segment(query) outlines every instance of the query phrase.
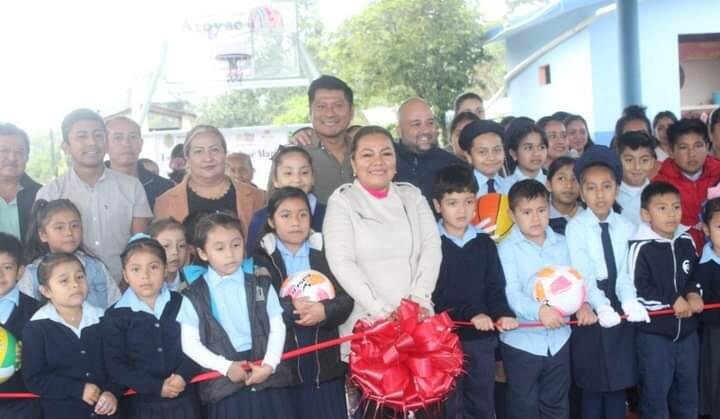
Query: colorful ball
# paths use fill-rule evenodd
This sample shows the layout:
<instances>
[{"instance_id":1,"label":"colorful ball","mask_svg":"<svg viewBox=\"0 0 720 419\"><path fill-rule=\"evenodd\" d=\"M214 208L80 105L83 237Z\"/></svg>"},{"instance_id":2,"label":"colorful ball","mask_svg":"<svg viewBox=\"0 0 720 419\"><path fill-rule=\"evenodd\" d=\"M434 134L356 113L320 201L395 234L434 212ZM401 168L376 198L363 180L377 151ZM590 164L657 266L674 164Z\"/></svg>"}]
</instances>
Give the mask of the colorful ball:
<instances>
[{"instance_id":1,"label":"colorful ball","mask_svg":"<svg viewBox=\"0 0 720 419\"><path fill-rule=\"evenodd\" d=\"M490 225L494 224L496 228L493 234L494 238L498 241L502 240L510 231L513 225L509 210L509 201L508 196L496 193L489 193L479 197L476 202L476 213L475 217L472 221L472 225L477 225L483 220L490 219Z\"/></svg>"},{"instance_id":2,"label":"colorful ball","mask_svg":"<svg viewBox=\"0 0 720 419\"><path fill-rule=\"evenodd\" d=\"M335 289L331 281L323 274L314 270L308 270L295 273L283 281L280 290L280 297L289 297L293 299L306 297L315 302L332 299L335 297Z\"/></svg>"},{"instance_id":3,"label":"colorful ball","mask_svg":"<svg viewBox=\"0 0 720 419\"><path fill-rule=\"evenodd\" d=\"M0 326L0 384L9 380L20 367L20 344L14 336L6 329Z\"/></svg>"},{"instance_id":4,"label":"colorful ball","mask_svg":"<svg viewBox=\"0 0 720 419\"><path fill-rule=\"evenodd\" d=\"M534 283L534 296L537 301L549 305L559 311L561 315L566 316L574 314L581 306L585 300L586 290L581 276L579 272L572 268L567 266L550 266L544 268L537 273Z\"/></svg>"}]
</instances>

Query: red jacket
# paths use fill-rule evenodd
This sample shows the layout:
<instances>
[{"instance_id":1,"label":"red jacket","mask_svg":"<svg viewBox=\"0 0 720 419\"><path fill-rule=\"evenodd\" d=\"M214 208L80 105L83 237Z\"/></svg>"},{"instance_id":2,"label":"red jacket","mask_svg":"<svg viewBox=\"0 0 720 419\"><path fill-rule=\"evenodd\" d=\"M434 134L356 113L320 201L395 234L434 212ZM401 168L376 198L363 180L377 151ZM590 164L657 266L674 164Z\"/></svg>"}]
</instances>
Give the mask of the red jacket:
<instances>
[{"instance_id":1,"label":"red jacket","mask_svg":"<svg viewBox=\"0 0 720 419\"><path fill-rule=\"evenodd\" d=\"M703 166L701 176L697 181L693 181L687 178L673 159L669 158L663 162L658 173L653 179L653 181L665 181L671 183L680 191L682 206L682 216L681 220L682 224L690 227L689 233L692 235L696 246L696 252L701 252L705 241L704 234L701 230L694 228L701 220L702 207L707 197L707 189L713 186L720 181L720 161L711 156L708 156Z\"/></svg>"}]
</instances>

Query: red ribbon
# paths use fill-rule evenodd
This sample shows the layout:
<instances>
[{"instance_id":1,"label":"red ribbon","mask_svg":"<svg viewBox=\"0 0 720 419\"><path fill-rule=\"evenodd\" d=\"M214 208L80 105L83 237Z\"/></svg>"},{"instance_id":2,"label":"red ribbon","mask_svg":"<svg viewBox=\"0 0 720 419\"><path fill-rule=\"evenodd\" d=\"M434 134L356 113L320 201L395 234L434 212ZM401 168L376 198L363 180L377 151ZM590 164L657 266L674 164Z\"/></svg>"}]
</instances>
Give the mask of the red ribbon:
<instances>
[{"instance_id":1,"label":"red ribbon","mask_svg":"<svg viewBox=\"0 0 720 419\"><path fill-rule=\"evenodd\" d=\"M413 326L412 318L406 310L413 310L400 304L403 313L404 325L386 320L370 325L361 326L365 330L360 330L360 321L356 327L354 333L350 335L293 350L282 355L282 360L289 360L313 352L342 344L346 342L352 342L363 339L363 343L370 340L375 333L386 332L385 328L417 328L417 320ZM427 373L434 368L428 364L428 358L413 359L409 364L408 369L404 371L417 372L421 379L417 381L422 391L416 394L427 394ZM451 331L454 326L473 326L472 322L462 321L451 321L445 312L426 320L433 320L430 323L442 329L445 334L455 336ZM372 352L372 356L380 356L391 360L400 358L401 354L398 348L407 348L409 334L403 334L397 344L388 346L388 354ZM440 369L446 369L454 365L455 359L452 355L447 358L436 352L429 360L437 363ZM190 383L196 383L213 380L222 377L222 374L212 371L194 376ZM21 399L38 398L38 395L30 393L0 393L0 399ZM439 344L431 339L424 339L413 340L422 350ZM649 312L650 317L669 315L674 313L672 309L667 309ZM541 322L520 323L519 328L529 328L544 327ZM395 385L399 378L403 379L403 371L396 375L389 377L388 386ZM404 409L410 410L426 406L423 404L405 403ZM720 303L704 305L704 311L720 309ZM387 371L380 373L375 369L375 373L369 370L368 374L381 379L386 375ZM134 390L130 389L123 394L127 396L137 394ZM421 327L421 332L415 335L426 336L427 332ZM576 325L578 321L568 321L567 325ZM351 358L351 372L358 367L353 367ZM356 342L352 348L358 347ZM406 376L409 381L411 376ZM428 399L428 403L434 402Z\"/></svg>"},{"instance_id":2,"label":"red ribbon","mask_svg":"<svg viewBox=\"0 0 720 419\"><path fill-rule=\"evenodd\" d=\"M365 398L394 409L405 411L426 407L432 403L442 401L451 389L455 379L462 371L463 355L458 336L452 331L454 324L446 312L418 321L420 310L418 304L404 299L397 310L397 321L382 320L373 324L361 321L356 324L354 332L367 335L361 340L355 340L351 345L350 366L351 379L362 389Z\"/></svg>"}]
</instances>

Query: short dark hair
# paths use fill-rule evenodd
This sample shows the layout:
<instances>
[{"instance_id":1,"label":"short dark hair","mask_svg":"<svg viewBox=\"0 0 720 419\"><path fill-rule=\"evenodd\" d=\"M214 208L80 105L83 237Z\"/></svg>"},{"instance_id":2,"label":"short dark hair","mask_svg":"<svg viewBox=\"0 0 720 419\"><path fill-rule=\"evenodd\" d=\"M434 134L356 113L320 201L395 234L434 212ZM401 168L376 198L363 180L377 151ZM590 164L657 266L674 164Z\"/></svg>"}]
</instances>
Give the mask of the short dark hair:
<instances>
[{"instance_id":1,"label":"short dark hair","mask_svg":"<svg viewBox=\"0 0 720 419\"><path fill-rule=\"evenodd\" d=\"M538 198L543 198L549 202L549 192L545 186L540 182L534 179L525 179L515 183L510 189L509 194L509 206L511 211L515 211L514 210L521 199L525 199L530 200Z\"/></svg>"},{"instance_id":2,"label":"short dark hair","mask_svg":"<svg viewBox=\"0 0 720 419\"><path fill-rule=\"evenodd\" d=\"M102 127L106 131L104 119L96 112L89 109L76 109L68 114L63 120L61 126L63 141L66 142L69 140L69 134L74 124L80 121L97 121Z\"/></svg>"},{"instance_id":3,"label":"short dark hair","mask_svg":"<svg viewBox=\"0 0 720 419\"><path fill-rule=\"evenodd\" d=\"M558 111L551 115L553 116L553 117L562 121L564 121L568 118L574 114L564 111Z\"/></svg>"},{"instance_id":4,"label":"short dark hair","mask_svg":"<svg viewBox=\"0 0 720 419\"><path fill-rule=\"evenodd\" d=\"M637 150L640 148L647 148L655 159L657 157L655 149L657 145L655 138L643 132L628 132L623 134L618 137L615 145L617 153L620 154L626 149Z\"/></svg>"},{"instance_id":5,"label":"short dark hair","mask_svg":"<svg viewBox=\"0 0 720 419\"><path fill-rule=\"evenodd\" d=\"M708 120L708 130L709 134L713 134L712 133L714 126L720 123L720 108L716 108L711 114L709 119Z\"/></svg>"},{"instance_id":6,"label":"short dark hair","mask_svg":"<svg viewBox=\"0 0 720 419\"><path fill-rule=\"evenodd\" d=\"M647 210L649 209L649 204L652 199L657 196L669 194L674 194L680 197L680 192L675 186L670 183L663 181L654 181L649 184L642 190L641 195L641 208Z\"/></svg>"},{"instance_id":7,"label":"short dark hair","mask_svg":"<svg viewBox=\"0 0 720 419\"><path fill-rule=\"evenodd\" d=\"M185 232L184 225L171 216L167 218L162 218L153 220L150 225L146 228L145 232L153 238L157 238L158 235L164 231L169 230L179 230Z\"/></svg>"},{"instance_id":8,"label":"short dark hair","mask_svg":"<svg viewBox=\"0 0 720 419\"><path fill-rule=\"evenodd\" d=\"M688 134L696 134L702 137L705 143L709 145L709 139L706 125L698 118L683 118L668 127L667 133L668 141L671 147L674 147L681 136Z\"/></svg>"},{"instance_id":9,"label":"short dark hair","mask_svg":"<svg viewBox=\"0 0 720 419\"><path fill-rule=\"evenodd\" d=\"M183 150L184 143L179 143L181 144L177 144L172 148L171 153L171 158L176 158L185 157Z\"/></svg>"},{"instance_id":10,"label":"short dark hair","mask_svg":"<svg viewBox=\"0 0 720 419\"><path fill-rule=\"evenodd\" d=\"M235 214L231 214L228 212L214 212L216 213L211 213L199 219L196 224L194 230L194 240L198 247L204 249L207 243L209 232L216 227L222 227L228 229L236 229L244 239L244 231L242 223Z\"/></svg>"},{"instance_id":11,"label":"short dark hair","mask_svg":"<svg viewBox=\"0 0 720 419\"><path fill-rule=\"evenodd\" d=\"M455 114L451 122L450 127L450 134L452 134L460 123L467 121L471 122L481 120L475 113L469 111L465 111Z\"/></svg>"},{"instance_id":12,"label":"short dark hair","mask_svg":"<svg viewBox=\"0 0 720 419\"><path fill-rule=\"evenodd\" d=\"M482 97L479 95L473 92L464 92L457 96L454 101L454 111L457 113L462 102L466 100L471 99L477 100L481 102L484 102Z\"/></svg>"},{"instance_id":13,"label":"short dark hair","mask_svg":"<svg viewBox=\"0 0 720 419\"><path fill-rule=\"evenodd\" d=\"M52 275L55 268L59 265L72 262L77 263L85 273L85 269L79 258L73 254L69 253L48 253L47 255L43 256L38 265L37 272L37 277L39 285L47 287L49 280Z\"/></svg>"},{"instance_id":14,"label":"short dark hair","mask_svg":"<svg viewBox=\"0 0 720 419\"><path fill-rule=\"evenodd\" d=\"M711 221L714 214L720 212L720 196L719 198L715 198L708 200L705 204L703 208L702 218L703 222L707 224Z\"/></svg>"},{"instance_id":15,"label":"short dark hair","mask_svg":"<svg viewBox=\"0 0 720 419\"><path fill-rule=\"evenodd\" d=\"M436 173L433 188L433 198L439 201L447 194L469 192L474 195L478 193L479 187L472 169L468 165L452 164L442 169Z\"/></svg>"},{"instance_id":16,"label":"short dark hair","mask_svg":"<svg viewBox=\"0 0 720 419\"><path fill-rule=\"evenodd\" d=\"M576 159L572 157L568 156L561 156L556 159L548 166L547 178L550 182L557 172L563 167L568 166L572 166L574 167Z\"/></svg>"},{"instance_id":17,"label":"short dark hair","mask_svg":"<svg viewBox=\"0 0 720 419\"><path fill-rule=\"evenodd\" d=\"M352 90L346 82L336 77L329 75L323 75L312 81L308 90L308 95L309 105L311 106L314 100L317 90L321 89L328 90L338 90L342 91L350 106L353 106L354 95Z\"/></svg>"},{"instance_id":18,"label":"short dark hair","mask_svg":"<svg viewBox=\"0 0 720 419\"><path fill-rule=\"evenodd\" d=\"M382 127L374 125L369 125L361 128L356 132L354 137L351 143L350 154L353 159L356 153L360 140L366 136L376 134L380 134L386 136L391 144L395 144L391 133L386 129Z\"/></svg>"},{"instance_id":19,"label":"short dark hair","mask_svg":"<svg viewBox=\"0 0 720 419\"><path fill-rule=\"evenodd\" d=\"M13 124L9 123L0 123L0 136L17 136L22 140L26 147L29 155L30 147L30 143L28 134L23 130Z\"/></svg>"},{"instance_id":20,"label":"short dark hair","mask_svg":"<svg viewBox=\"0 0 720 419\"><path fill-rule=\"evenodd\" d=\"M659 123L661 119L666 118L671 119L673 123L678 121L676 120L678 120L676 116L672 111L666 110L667 111L662 111L657 113L654 118L653 121L653 125L652 123L653 128L656 128Z\"/></svg>"},{"instance_id":21,"label":"short dark hair","mask_svg":"<svg viewBox=\"0 0 720 419\"><path fill-rule=\"evenodd\" d=\"M562 119L556 117L551 115L552 116L545 116L539 119L536 123L542 130L545 130L547 125L552 122L556 122L564 125L564 123Z\"/></svg>"},{"instance_id":22,"label":"short dark hair","mask_svg":"<svg viewBox=\"0 0 720 419\"><path fill-rule=\"evenodd\" d=\"M183 220L182 224L185 231L186 242L194 247L199 247L199 245L195 239L195 228L198 222L203 218L213 213L206 210L192 212ZM193 263L197 262L202 264L202 261L197 260Z\"/></svg>"},{"instance_id":23,"label":"short dark hair","mask_svg":"<svg viewBox=\"0 0 720 419\"><path fill-rule=\"evenodd\" d=\"M619 137L623 132L625 125L631 121L636 120L642 121L645 125L648 133L652 133L652 127L649 119L646 114L646 107L639 105L630 105L623 110L621 117L617 120L615 128L615 138Z\"/></svg>"},{"instance_id":24,"label":"short dark hair","mask_svg":"<svg viewBox=\"0 0 720 419\"><path fill-rule=\"evenodd\" d=\"M500 120L500 124L506 129L512 121L516 119L516 117L511 115L509 115L504 117Z\"/></svg>"},{"instance_id":25,"label":"short dark hair","mask_svg":"<svg viewBox=\"0 0 720 419\"><path fill-rule=\"evenodd\" d=\"M162 261L163 265L167 265L167 257L164 249L160 243L155 238L149 237L143 237L131 241L127 244L120 256L121 260L121 264L124 269L130 257L137 252L141 250L146 250L156 256Z\"/></svg>"},{"instance_id":26,"label":"short dark hair","mask_svg":"<svg viewBox=\"0 0 720 419\"><path fill-rule=\"evenodd\" d=\"M18 238L8 233L0 232L0 252L8 255L13 258L15 262L18 267L23 265L23 248L22 244Z\"/></svg>"},{"instance_id":27,"label":"short dark hair","mask_svg":"<svg viewBox=\"0 0 720 419\"><path fill-rule=\"evenodd\" d=\"M547 137L543 129L542 129L536 124L528 122L518 122L525 119L517 118L506 127L506 135L507 141L506 145L508 149L517 152L522 141L531 133L536 133L541 136L541 141L547 148L548 144Z\"/></svg>"}]
</instances>

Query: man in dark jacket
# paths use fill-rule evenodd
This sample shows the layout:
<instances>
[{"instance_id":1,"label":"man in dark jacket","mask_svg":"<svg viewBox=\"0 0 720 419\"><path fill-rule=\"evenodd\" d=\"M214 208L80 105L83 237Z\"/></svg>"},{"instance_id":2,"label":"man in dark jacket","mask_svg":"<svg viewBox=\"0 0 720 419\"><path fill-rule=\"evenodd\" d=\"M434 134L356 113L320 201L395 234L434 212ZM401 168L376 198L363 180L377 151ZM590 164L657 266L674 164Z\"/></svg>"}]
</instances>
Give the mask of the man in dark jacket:
<instances>
[{"instance_id":1,"label":"man in dark jacket","mask_svg":"<svg viewBox=\"0 0 720 419\"><path fill-rule=\"evenodd\" d=\"M23 130L12 124L0 124L0 198L0 231L13 235L24 241L33 203L37 192L41 186L26 174L25 170L29 155L29 137Z\"/></svg>"},{"instance_id":2,"label":"man in dark jacket","mask_svg":"<svg viewBox=\"0 0 720 419\"><path fill-rule=\"evenodd\" d=\"M397 161L397 173L394 180L411 183L420 189L430 204L432 197L432 188L436 173L440 170L452 164L464 164L461 160L454 155L439 148L437 143L438 129L434 115L429 105L423 100L419 98L411 98L404 102L398 110L398 124L397 129L400 140L396 145Z\"/></svg>"},{"instance_id":3,"label":"man in dark jacket","mask_svg":"<svg viewBox=\"0 0 720 419\"><path fill-rule=\"evenodd\" d=\"M123 116L118 116L105 121L108 137L107 151L110 161L105 163L107 167L125 174L138 178L145 191L150 208L153 209L156 198L174 186L174 182L148 171L138 160L143 144L139 125L131 119Z\"/></svg>"}]
</instances>

